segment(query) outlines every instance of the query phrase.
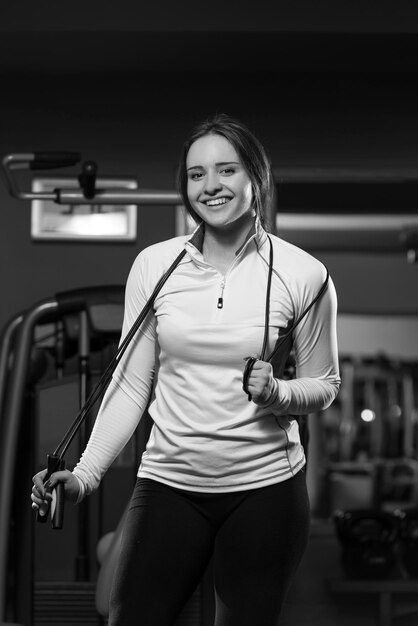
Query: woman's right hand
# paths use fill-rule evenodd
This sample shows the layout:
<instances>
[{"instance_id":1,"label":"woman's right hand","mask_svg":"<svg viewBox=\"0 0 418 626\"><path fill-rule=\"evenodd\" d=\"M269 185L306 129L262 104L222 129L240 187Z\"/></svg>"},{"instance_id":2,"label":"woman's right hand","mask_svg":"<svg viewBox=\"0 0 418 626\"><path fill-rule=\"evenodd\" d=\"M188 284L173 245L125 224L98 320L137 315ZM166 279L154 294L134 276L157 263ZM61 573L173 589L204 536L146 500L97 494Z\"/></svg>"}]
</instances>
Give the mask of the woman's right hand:
<instances>
[{"instance_id":1,"label":"woman's right hand","mask_svg":"<svg viewBox=\"0 0 418 626\"><path fill-rule=\"evenodd\" d=\"M51 492L58 483L64 484L64 491L65 499L71 502L76 503L80 489L77 478L68 470L63 470L55 472L51 475L48 481L44 485L45 476L48 470L44 469L32 477L33 484L31 496L32 504L32 508L39 511L40 515L45 515L51 502L52 498Z\"/></svg>"}]
</instances>

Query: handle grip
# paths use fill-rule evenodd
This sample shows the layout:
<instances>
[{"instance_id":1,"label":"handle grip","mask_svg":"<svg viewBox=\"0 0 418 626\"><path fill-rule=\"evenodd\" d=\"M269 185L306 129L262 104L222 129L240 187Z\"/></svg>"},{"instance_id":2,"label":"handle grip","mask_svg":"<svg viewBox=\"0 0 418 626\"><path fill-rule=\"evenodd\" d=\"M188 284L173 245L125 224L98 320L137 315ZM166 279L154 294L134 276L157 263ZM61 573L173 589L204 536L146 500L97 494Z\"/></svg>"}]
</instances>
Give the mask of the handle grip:
<instances>
[{"instance_id":1,"label":"handle grip","mask_svg":"<svg viewBox=\"0 0 418 626\"><path fill-rule=\"evenodd\" d=\"M38 523L45 523L48 517L49 509L51 514L51 524L53 529L60 529L63 527L65 495L64 492L64 486L62 483L58 483L52 490L47 488L47 491L52 494L52 500L44 515L41 515L38 510L36 518ZM45 476L44 483L46 483L54 472L66 469L65 468L65 460L56 455L48 454L47 457L47 472Z\"/></svg>"},{"instance_id":2,"label":"handle grip","mask_svg":"<svg viewBox=\"0 0 418 626\"><path fill-rule=\"evenodd\" d=\"M258 359L255 357L246 357L245 359L246 363L244 368L243 377L243 383L242 387L245 392L247 393L248 397L248 401L252 401L252 395L248 390L248 381L255 363Z\"/></svg>"},{"instance_id":3,"label":"handle grip","mask_svg":"<svg viewBox=\"0 0 418 626\"><path fill-rule=\"evenodd\" d=\"M82 173L78 176L78 180L84 195L85 199L93 199L95 195L96 191L96 180L98 168L96 163L93 161L88 161L83 164Z\"/></svg>"},{"instance_id":4,"label":"handle grip","mask_svg":"<svg viewBox=\"0 0 418 626\"><path fill-rule=\"evenodd\" d=\"M76 165L81 159L81 154L77 152L35 152L33 160L29 163L30 170L54 169Z\"/></svg>"},{"instance_id":5,"label":"handle grip","mask_svg":"<svg viewBox=\"0 0 418 626\"><path fill-rule=\"evenodd\" d=\"M62 529L63 525L64 517L64 504L65 502L64 485L60 482L53 491L53 499L51 505L51 523L53 529ZM65 469L65 462L64 465L59 469Z\"/></svg>"}]
</instances>

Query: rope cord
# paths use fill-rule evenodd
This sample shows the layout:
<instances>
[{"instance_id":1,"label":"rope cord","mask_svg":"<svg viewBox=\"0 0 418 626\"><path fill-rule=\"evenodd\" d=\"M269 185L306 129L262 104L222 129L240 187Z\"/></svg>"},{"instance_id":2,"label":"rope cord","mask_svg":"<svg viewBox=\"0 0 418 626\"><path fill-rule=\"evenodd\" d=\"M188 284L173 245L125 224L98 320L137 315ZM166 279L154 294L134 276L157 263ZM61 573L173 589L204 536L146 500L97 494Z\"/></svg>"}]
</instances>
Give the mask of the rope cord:
<instances>
[{"instance_id":1,"label":"rope cord","mask_svg":"<svg viewBox=\"0 0 418 626\"><path fill-rule=\"evenodd\" d=\"M281 346L293 332L298 325L302 320L308 313L318 300L321 298L327 287L329 279L329 273L327 269L326 277L318 293L312 301L299 317L290 328L278 341L274 349L267 359L269 363L274 357L278 350Z\"/></svg>"},{"instance_id":2,"label":"rope cord","mask_svg":"<svg viewBox=\"0 0 418 626\"><path fill-rule=\"evenodd\" d=\"M247 393L249 402L253 399L248 390L248 381L255 363L258 360L264 360L270 363L280 348L291 335L297 326L308 313L318 300L321 298L327 287L329 279L329 272L326 268L326 277L317 295L283 336L278 339L274 349L269 356L265 359L265 353L267 345L269 322L270 296L271 285L273 266L273 250L271 240L269 236L270 248L269 269L267 289L266 300L265 326L263 346L260 358L252 357L247 357L243 375L243 390Z\"/></svg>"},{"instance_id":3,"label":"rope cord","mask_svg":"<svg viewBox=\"0 0 418 626\"><path fill-rule=\"evenodd\" d=\"M160 279L151 295L128 332L94 389L82 407L71 425L58 445L53 454L57 456L61 459L64 455L69 446L87 415L102 394L109 382L120 360L134 336L148 314L159 292L169 277L185 255L187 250L183 249L165 273Z\"/></svg>"},{"instance_id":4,"label":"rope cord","mask_svg":"<svg viewBox=\"0 0 418 626\"><path fill-rule=\"evenodd\" d=\"M270 310L270 298L272 277L273 267L273 248L271 238L268 236L270 246L269 257L269 268L267 285L266 294L265 317L265 327L263 344L260 359L264 360L265 355L267 347L268 339L269 322Z\"/></svg>"},{"instance_id":5,"label":"rope cord","mask_svg":"<svg viewBox=\"0 0 418 626\"><path fill-rule=\"evenodd\" d=\"M253 357L248 357L245 359L246 363L244 368L243 377L243 390L248 394L248 401L252 401L252 396L248 389L248 381L256 360L264 360L267 347L269 326L270 306L270 299L273 265L273 248L271 239L267 234L270 246L269 257L269 267L267 283L266 296L265 313L264 336L260 359Z\"/></svg>"}]
</instances>

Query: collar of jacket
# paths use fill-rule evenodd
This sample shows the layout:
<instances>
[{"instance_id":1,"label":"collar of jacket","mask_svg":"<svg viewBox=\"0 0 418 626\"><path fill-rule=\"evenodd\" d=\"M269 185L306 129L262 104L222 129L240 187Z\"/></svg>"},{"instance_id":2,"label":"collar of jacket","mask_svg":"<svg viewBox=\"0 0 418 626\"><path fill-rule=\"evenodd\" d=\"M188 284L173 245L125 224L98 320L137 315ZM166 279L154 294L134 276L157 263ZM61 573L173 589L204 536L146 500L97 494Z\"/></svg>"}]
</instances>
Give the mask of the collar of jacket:
<instances>
[{"instance_id":1,"label":"collar of jacket","mask_svg":"<svg viewBox=\"0 0 418 626\"><path fill-rule=\"evenodd\" d=\"M256 217L252 226L248 232L242 245L235 252L237 257L251 241L254 241L258 249L264 244L267 239L267 233L261 224L259 218ZM186 247L191 254L199 252L201 256L203 249L203 245L205 230L205 223L202 221L193 232L190 238L186 243Z\"/></svg>"}]
</instances>

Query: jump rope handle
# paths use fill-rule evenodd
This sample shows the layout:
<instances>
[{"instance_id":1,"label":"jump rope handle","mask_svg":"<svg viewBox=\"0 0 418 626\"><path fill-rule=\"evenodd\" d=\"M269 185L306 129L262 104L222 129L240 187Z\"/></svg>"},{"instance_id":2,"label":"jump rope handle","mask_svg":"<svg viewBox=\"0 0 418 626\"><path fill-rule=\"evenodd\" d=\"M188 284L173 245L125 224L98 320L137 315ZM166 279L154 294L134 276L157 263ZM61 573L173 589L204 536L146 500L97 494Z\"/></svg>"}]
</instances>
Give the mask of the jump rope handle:
<instances>
[{"instance_id":1,"label":"jump rope handle","mask_svg":"<svg viewBox=\"0 0 418 626\"><path fill-rule=\"evenodd\" d=\"M244 368L243 377L243 383L242 387L245 392L247 393L248 397L248 401L252 401L252 396L250 392L248 390L248 381L255 363L258 359L254 357L246 357L245 359L246 363Z\"/></svg>"},{"instance_id":2,"label":"jump rope handle","mask_svg":"<svg viewBox=\"0 0 418 626\"><path fill-rule=\"evenodd\" d=\"M51 524L53 529L62 529L64 518L64 503L65 499L64 492L64 487L63 483L58 483L52 490L47 487L46 490L52 494L52 500L44 515L41 515L38 510L36 518L38 523L44 523L47 521L49 509L50 510ZM66 469L65 468L65 460L57 455L51 454L47 454L47 471L44 482L46 483L54 472Z\"/></svg>"}]
</instances>

